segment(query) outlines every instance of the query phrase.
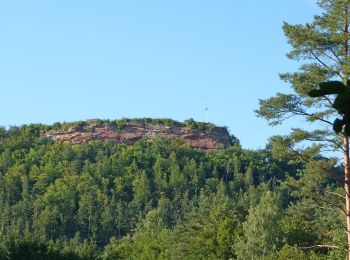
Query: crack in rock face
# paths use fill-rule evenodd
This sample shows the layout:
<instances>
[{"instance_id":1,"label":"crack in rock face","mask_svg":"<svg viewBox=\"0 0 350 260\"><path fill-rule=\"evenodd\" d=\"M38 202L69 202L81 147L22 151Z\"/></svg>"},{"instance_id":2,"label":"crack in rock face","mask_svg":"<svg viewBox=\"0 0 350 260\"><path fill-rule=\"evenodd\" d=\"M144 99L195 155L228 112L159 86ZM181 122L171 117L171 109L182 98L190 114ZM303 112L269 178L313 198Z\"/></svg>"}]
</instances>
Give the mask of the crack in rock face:
<instances>
[{"instance_id":1,"label":"crack in rock face","mask_svg":"<svg viewBox=\"0 0 350 260\"><path fill-rule=\"evenodd\" d=\"M205 150L216 150L223 146L225 148L231 145L231 141L230 136L226 128L222 127L215 127L205 130L192 129L187 127L175 126L170 126L159 124L132 122L128 122L121 130L108 123L89 123L84 126L74 126L67 129L69 130L48 131L44 133L44 136L51 138L55 141L62 142L69 142L73 144L77 144L86 143L97 140L102 142L113 141L119 144L133 145L136 142L142 139L151 140L155 137L173 138L182 138L190 147Z\"/></svg>"}]
</instances>

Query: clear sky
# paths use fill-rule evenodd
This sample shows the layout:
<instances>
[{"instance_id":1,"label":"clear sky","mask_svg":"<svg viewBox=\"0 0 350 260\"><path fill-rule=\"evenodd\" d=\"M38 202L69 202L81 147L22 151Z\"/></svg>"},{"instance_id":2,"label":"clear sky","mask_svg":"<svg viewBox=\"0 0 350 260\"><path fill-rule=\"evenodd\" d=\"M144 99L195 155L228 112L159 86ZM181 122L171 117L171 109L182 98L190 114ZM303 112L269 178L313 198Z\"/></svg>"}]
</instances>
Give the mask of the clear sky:
<instances>
[{"instance_id":1,"label":"clear sky","mask_svg":"<svg viewBox=\"0 0 350 260\"><path fill-rule=\"evenodd\" d=\"M297 70L298 64L287 59L285 55L289 47L281 29L283 21L291 23L304 23L311 20L318 11L313 0L253 0L249 1L229 0L123 0L69 0L17 1L3 0L0 4L0 86L1 93L0 112L0 125L6 126L33 123L51 123L59 121L72 121L96 118L109 119L141 117L170 118L181 121L190 118L200 121L206 121L205 107L209 107L209 122L228 126L231 133L238 137L245 148L263 148L270 136L280 133L288 133L290 125L272 128L262 119L256 117L253 110L258 108L258 99L270 97L277 92L289 91L287 86L279 80L278 73Z\"/></svg>"}]
</instances>

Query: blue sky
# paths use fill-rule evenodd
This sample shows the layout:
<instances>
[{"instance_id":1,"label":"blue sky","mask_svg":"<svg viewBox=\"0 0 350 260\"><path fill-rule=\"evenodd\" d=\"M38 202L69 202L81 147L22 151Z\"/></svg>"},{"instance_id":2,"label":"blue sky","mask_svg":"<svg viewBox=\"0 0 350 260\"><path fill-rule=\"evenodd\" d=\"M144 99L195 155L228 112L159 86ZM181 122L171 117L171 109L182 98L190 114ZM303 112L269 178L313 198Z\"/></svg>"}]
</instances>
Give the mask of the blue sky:
<instances>
[{"instance_id":1,"label":"blue sky","mask_svg":"<svg viewBox=\"0 0 350 260\"><path fill-rule=\"evenodd\" d=\"M238 137L245 148L263 148L269 137L275 134L287 133L292 123L272 128L262 119L256 117L253 110L258 108L258 98L267 98L278 92L288 91L288 86L279 80L278 73L297 70L298 64L287 59L285 55L289 49L281 28L283 21L291 23L304 23L311 20L318 11L313 0L298 0L290 1L270 0L266 1L210 0L138 0L96 0L0 1L0 87L1 93L0 112L0 125L6 126L33 123L51 123L59 121L71 121L95 118L108 119L141 117L170 118L181 121L190 118L205 122L205 107L209 107L209 122L228 126L231 133Z\"/></svg>"}]
</instances>

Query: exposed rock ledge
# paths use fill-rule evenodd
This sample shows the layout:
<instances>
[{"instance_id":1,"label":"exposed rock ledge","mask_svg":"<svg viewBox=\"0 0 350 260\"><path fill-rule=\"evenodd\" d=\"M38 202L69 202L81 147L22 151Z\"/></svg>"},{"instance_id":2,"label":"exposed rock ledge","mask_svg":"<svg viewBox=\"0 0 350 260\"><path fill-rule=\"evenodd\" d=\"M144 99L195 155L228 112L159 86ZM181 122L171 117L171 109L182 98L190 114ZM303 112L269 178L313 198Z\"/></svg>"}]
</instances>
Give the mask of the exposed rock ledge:
<instances>
[{"instance_id":1,"label":"exposed rock ledge","mask_svg":"<svg viewBox=\"0 0 350 260\"><path fill-rule=\"evenodd\" d=\"M44 133L44 135L51 138L56 141L66 142L70 142L74 144L86 143L95 140L99 140L103 142L110 141L114 141L121 144L132 145L137 141L143 138L150 140L155 137L176 138L181 137L190 147L205 150L217 150L220 146L227 147L231 144L230 136L226 128L213 126L205 130L192 129L188 127L174 125L170 126L155 123L133 122L127 122L123 129L118 129L113 125L107 122L99 123L87 121L85 125L81 126L74 126L70 127L66 130L49 131Z\"/></svg>"}]
</instances>

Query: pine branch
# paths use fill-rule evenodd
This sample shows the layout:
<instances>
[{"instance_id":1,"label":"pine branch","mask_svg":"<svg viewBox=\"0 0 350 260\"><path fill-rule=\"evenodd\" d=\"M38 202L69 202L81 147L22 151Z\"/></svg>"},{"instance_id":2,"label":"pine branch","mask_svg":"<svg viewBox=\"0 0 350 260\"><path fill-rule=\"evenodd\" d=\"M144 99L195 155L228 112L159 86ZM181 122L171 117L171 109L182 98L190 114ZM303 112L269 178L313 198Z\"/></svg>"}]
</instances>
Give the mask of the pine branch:
<instances>
[{"instance_id":1,"label":"pine branch","mask_svg":"<svg viewBox=\"0 0 350 260\"><path fill-rule=\"evenodd\" d=\"M325 96L321 97L328 102L331 107L333 106L333 103L329 97Z\"/></svg>"},{"instance_id":2,"label":"pine branch","mask_svg":"<svg viewBox=\"0 0 350 260\"><path fill-rule=\"evenodd\" d=\"M349 214L341 207L330 201L320 198L318 199L326 203L327 204L328 204L334 207L347 216L349 216Z\"/></svg>"},{"instance_id":3,"label":"pine branch","mask_svg":"<svg viewBox=\"0 0 350 260\"><path fill-rule=\"evenodd\" d=\"M322 248L331 248L336 249L343 250L347 252L348 252L350 251L344 248L342 248L336 245L330 245L324 244L326 245L318 244L320 245L316 245L305 247L298 247L301 249L307 249Z\"/></svg>"},{"instance_id":4,"label":"pine branch","mask_svg":"<svg viewBox=\"0 0 350 260\"><path fill-rule=\"evenodd\" d=\"M343 197L345 196L341 194L336 192L333 192L325 190L325 192L330 194L335 195L342 198L342 199L346 199Z\"/></svg>"},{"instance_id":5,"label":"pine branch","mask_svg":"<svg viewBox=\"0 0 350 260\"><path fill-rule=\"evenodd\" d=\"M322 50L318 50L320 53L322 55L333 61L339 65L342 65L341 61L340 61L337 59L328 54L327 53L327 52Z\"/></svg>"},{"instance_id":6,"label":"pine branch","mask_svg":"<svg viewBox=\"0 0 350 260\"><path fill-rule=\"evenodd\" d=\"M301 158L304 162L308 162L310 160L308 159L303 155L299 152L294 149L291 145L288 145L288 147L293 153Z\"/></svg>"},{"instance_id":7,"label":"pine branch","mask_svg":"<svg viewBox=\"0 0 350 260\"><path fill-rule=\"evenodd\" d=\"M333 144L339 149L343 151L344 151L343 147L340 145L342 144L340 144L335 141L331 139L322 139L324 140L317 139L307 138L306 140L313 142L328 142ZM323 151L333 152L335 150L324 149Z\"/></svg>"},{"instance_id":8,"label":"pine branch","mask_svg":"<svg viewBox=\"0 0 350 260\"><path fill-rule=\"evenodd\" d=\"M291 109L290 111L298 115L311 117L315 118L315 119L323 122L333 126L333 123L327 120L320 117L315 116L315 114L311 114L301 110L297 110Z\"/></svg>"},{"instance_id":9,"label":"pine branch","mask_svg":"<svg viewBox=\"0 0 350 260\"><path fill-rule=\"evenodd\" d=\"M307 204L301 203L299 204L310 208L315 208L327 210L334 212L336 211L342 214L343 215L347 216L346 212L344 212L344 211L337 208L336 209L334 208L323 206L318 205L314 204Z\"/></svg>"},{"instance_id":10,"label":"pine branch","mask_svg":"<svg viewBox=\"0 0 350 260\"><path fill-rule=\"evenodd\" d=\"M350 232L350 230L348 230L346 226L342 223L338 221L337 221L340 226L347 232ZM334 241L333 240L333 242L334 242Z\"/></svg>"},{"instance_id":11,"label":"pine branch","mask_svg":"<svg viewBox=\"0 0 350 260\"><path fill-rule=\"evenodd\" d=\"M306 45L305 46L314 58L322 65L326 68L332 71L334 71L332 68L323 61L315 54L313 50ZM342 77L340 73L336 71L335 70L335 75L336 74L340 77Z\"/></svg>"},{"instance_id":12,"label":"pine branch","mask_svg":"<svg viewBox=\"0 0 350 260\"><path fill-rule=\"evenodd\" d=\"M331 46L329 49L332 53L334 57L338 60L341 65L345 64L343 62L335 52Z\"/></svg>"}]
</instances>

